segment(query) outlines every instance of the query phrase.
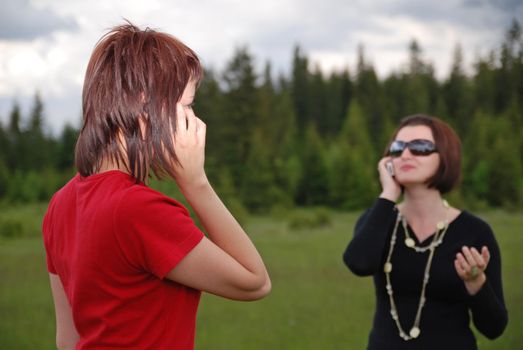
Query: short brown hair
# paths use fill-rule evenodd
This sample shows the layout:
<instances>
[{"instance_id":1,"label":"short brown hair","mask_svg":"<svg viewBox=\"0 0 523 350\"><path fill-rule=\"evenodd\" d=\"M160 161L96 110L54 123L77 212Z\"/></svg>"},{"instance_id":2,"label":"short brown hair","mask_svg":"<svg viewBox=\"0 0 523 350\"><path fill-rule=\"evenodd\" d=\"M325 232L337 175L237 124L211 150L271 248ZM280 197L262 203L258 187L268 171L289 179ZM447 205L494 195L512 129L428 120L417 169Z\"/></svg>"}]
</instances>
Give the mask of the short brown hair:
<instances>
[{"instance_id":1,"label":"short brown hair","mask_svg":"<svg viewBox=\"0 0 523 350\"><path fill-rule=\"evenodd\" d=\"M386 149L384 155L389 155L389 149L390 145L395 139L399 131L406 126L415 126L422 125L430 128L440 157L440 164L438 169L434 175L426 181L429 188L435 188L442 194L450 192L460 181L461 173L461 143L459 138L451 126L435 117L419 114L403 118L402 119Z\"/></svg>"},{"instance_id":2,"label":"short brown hair","mask_svg":"<svg viewBox=\"0 0 523 350\"><path fill-rule=\"evenodd\" d=\"M109 159L117 164L126 164L129 172L137 181L145 181L151 168L159 178L167 174L174 177L170 165L173 161L177 161L173 144L173 133L176 129L176 104L180 99L187 84L191 80L199 82L203 75L203 71L197 56L192 50L173 36L147 28L143 31L129 22L114 28L102 37L96 46L90 58L85 77L82 100L83 114L83 125L76 144L75 161L78 172L83 176L88 176L100 171L102 159ZM121 151L119 137L124 137L127 147L126 151Z\"/></svg>"}]
</instances>

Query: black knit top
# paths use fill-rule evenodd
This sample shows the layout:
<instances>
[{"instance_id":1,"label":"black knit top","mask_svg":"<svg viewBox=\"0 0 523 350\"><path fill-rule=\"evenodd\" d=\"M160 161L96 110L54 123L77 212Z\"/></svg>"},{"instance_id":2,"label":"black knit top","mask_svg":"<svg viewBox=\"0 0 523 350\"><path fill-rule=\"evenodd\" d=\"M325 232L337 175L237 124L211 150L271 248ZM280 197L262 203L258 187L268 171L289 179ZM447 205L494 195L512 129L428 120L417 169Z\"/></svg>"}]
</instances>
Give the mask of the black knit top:
<instances>
[{"instance_id":1,"label":"black knit top","mask_svg":"<svg viewBox=\"0 0 523 350\"><path fill-rule=\"evenodd\" d=\"M420 325L421 332L418 338L406 341L399 336L399 332L390 312L391 308L386 288L386 281L383 266L387 257L391 236L398 213L393 202L381 198L359 218L356 225L354 235L343 256L345 262L352 272L360 276L373 276L375 288L376 306L372 329L369 336L368 350L423 349L477 349L476 340L470 328L470 314L476 329L487 337L492 339L501 335L508 321L508 317L504 302L501 275L501 261L499 249L491 228L486 222L466 211L461 212L457 218L450 223L442 244L436 248L429 273L430 277L425 294L426 302L422 311ZM429 252L419 253L408 247L403 243L405 235L402 225L398 225L397 238L391 259L394 268L390 275L394 298L402 327L407 334L413 325L420 297L423 281L423 275ZM486 282L476 295L470 296L455 269L454 262L456 255L463 246L474 247L480 251L482 246L487 246L491 256L486 271ZM418 246L425 246L431 244L432 236L425 240L420 244L415 235L410 234Z\"/></svg>"}]
</instances>

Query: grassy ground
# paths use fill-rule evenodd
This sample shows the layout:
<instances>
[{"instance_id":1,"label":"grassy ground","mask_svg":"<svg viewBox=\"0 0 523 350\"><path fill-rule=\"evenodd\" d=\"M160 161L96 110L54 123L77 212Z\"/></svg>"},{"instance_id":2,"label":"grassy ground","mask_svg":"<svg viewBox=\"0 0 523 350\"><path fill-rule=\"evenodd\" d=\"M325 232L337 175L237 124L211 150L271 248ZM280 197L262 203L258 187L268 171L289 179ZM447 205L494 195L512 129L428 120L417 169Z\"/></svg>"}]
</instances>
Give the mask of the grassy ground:
<instances>
[{"instance_id":1,"label":"grassy ground","mask_svg":"<svg viewBox=\"0 0 523 350\"><path fill-rule=\"evenodd\" d=\"M354 277L341 263L341 254L350 237L356 214L344 213L331 213L331 226L326 228L289 230L288 220L284 218L256 217L248 221L247 227L267 263L273 282L273 290L270 296L260 302L244 303L228 301L209 295L203 295L198 317L196 349L364 349L374 306L372 279ZM12 238L0 238L0 349L54 349L54 314L45 266L45 257L39 231L40 221L44 206L1 209L0 223L7 217L23 217L23 234ZM493 227L502 251L505 296L510 318L508 327L500 339L491 341L479 336L480 349L517 349L523 340L520 329L523 319L523 283L519 278L523 273L523 267L518 258L523 245L521 230L523 226L523 214L490 211L481 214Z\"/></svg>"}]
</instances>

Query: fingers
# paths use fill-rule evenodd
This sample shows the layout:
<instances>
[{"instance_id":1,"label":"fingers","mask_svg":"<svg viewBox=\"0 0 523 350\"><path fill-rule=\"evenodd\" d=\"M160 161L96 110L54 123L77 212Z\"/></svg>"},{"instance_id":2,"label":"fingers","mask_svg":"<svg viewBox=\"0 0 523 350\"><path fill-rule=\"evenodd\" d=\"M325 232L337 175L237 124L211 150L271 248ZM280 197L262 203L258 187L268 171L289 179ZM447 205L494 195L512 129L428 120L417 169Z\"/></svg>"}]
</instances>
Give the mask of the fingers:
<instances>
[{"instance_id":1,"label":"fingers","mask_svg":"<svg viewBox=\"0 0 523 350\"><path fill-rule=\"evenodd\" d=\"M461 252L457 254L456 259L459 264L461 268L465 273L465 274L469 274L471 269L471 265L468 262L464 255Z\"/></svg>"},{"instance_id":2,"label":"fingers","mask_svg":"<svg viewBox=\"0 0 523 350\"><path fill-rule=\"evenodd\" d=\"M186 108L179 102L176 107L177 108L176 129L176 133L179 135L195 135L198 139L203 136L205 139L205 133L206 129L205 124L202 120L195 116L194 111L190 108Z\"/></svg>"},{"instance_id":3,"label":"fingers","mask_svg":"<svg viewBox=\"0 0 523 350\"><path fill-rule=\"evenodd\" d=\"M193 135L196 133L197 127L196 117L192 109L193 108L187 108L185 112L187 121L187 131L189 135Z\"/></svg>"},{"instance_id":4,"label":"fingers","mask_svg":"<svg viewBox=\"0 0 523 350\"><path fill-rule=\"evenodd\" d=\"M200 118L196 117L195 118L197 123L196 132L198 140L199 143L203 143L203 146L205 146L206 132L206 125Z\"/></svg>"},{"instance_id":5,"label":"fingers","mask_svg":"<svg viewBox=\"0 0 523 350\"><path fill-rule=\"evenodd\" d=\"M206 124L199 118L195 115L193 110L190 107L186 112L187 117L188 121L188 128L187 130L190 135L195 135L198 143L205 143L206 129Z\"/></svg>"},{"instance_id":6,"label":"fingers","mask_svg":"<svg viewBox=\"0 0 523 350\"><path fill-rule=\"evenodd\" d=\"M488 249L485 247L483 247L481 255L475 247L470 248L465 246L462 247L462 251L457 253L456 258L454 262L456 270L458 274L462 279L467 280L472 280L477 278L486 268L488 263L489 257Z\"/></svg>"},{"instance_id":7,"label":"fingers","mask_svg":"<svg viewBox=\"0 0 523 350\"><path fill-rule=\"evenodd\" d=\"M196 117L195 118L197 122L197 132L205 132L206 130L206 126L205 122L203 122L200 118Z\"/></svg>"},{"instance_id":8,"label":"fingers","mask_svg":"<svg viewBox=\"0 0 523 350\"><path fill-rule=\"evenodd\" d=\"M483 270L486 268L486 264L485 260L482 255L478 252L476 248L472 247L470 250L472 256L476 263L479 268Z\"/></svg>"},{"instance_id":9,"label":"fingers","mask_svg":"<svg viewBox=\"0 0 523 350\"><path fill-rule=\"evenodd\" d=\"M472 254L471 249L465 246L463 247L462 248L462 252L466 259L467 263L471 266L476 266L477 264L473 255Z\"/></svg>"},{"instance_id":10,"label":"fingers","mask_svg":"<svg viewBox=\"0 0 523 350\"><path fill-rule=\"evenodd\" d=\"M465 280L467 277L467 272L462 266L458 259L455 259L454 264L456 271L459 277Z\"/></svg>"},{"instance_id":11,"label":"fingers","mask_svg":"<svg viewBox=\"0 0 523 350\"><path fill-rule=\"evenodd\" d=\"M378 171L385 171L386 169L386 163L391 160L390 157L385 157L381 159L378 164Z\"/></svg>"},{"instance_id":12,"label":"fingers","mask_svg":"<svg viewBox=\"0 0 523 350\"><path fill-rule=\"evenodd\" d=\"M381 183L382 191L380 197L396 202L399 197L400 197L401 193L401 187L394 177L387 171L386 167L386 163L391 161L391 157L383 157L378 163L379 178Z\"/></svg>"},{"instance_id":13,"label":"fingers","mask_svg":"<svg viewBox=\"0 0 523 350\"><path fill-rule=\"evenodd\" d=\"M175 133L179 135L183 133L187 130L187 117L184 109L181 103L178 102L176 105L176 129Z\"/></svg>"}]
</instances>

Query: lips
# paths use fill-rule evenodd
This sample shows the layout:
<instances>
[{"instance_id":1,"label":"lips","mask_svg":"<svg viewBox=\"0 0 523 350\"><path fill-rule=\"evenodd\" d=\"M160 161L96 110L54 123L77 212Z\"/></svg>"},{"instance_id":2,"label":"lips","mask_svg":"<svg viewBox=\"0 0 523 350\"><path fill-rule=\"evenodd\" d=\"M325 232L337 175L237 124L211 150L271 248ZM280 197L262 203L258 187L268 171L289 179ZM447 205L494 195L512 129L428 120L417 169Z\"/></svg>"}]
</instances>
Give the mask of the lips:
<instances>
[{"instance_id":1,"label":"lips","mask_svg":"<svg viewBox=\"0 0 523 350\"><path fill-rule=\"evenodd\" d=\"M402 165L401 167L400 165L400 170L404 171L408 171L414 169L415 167L411 165Z\"/></svg>"}]
</instances>

